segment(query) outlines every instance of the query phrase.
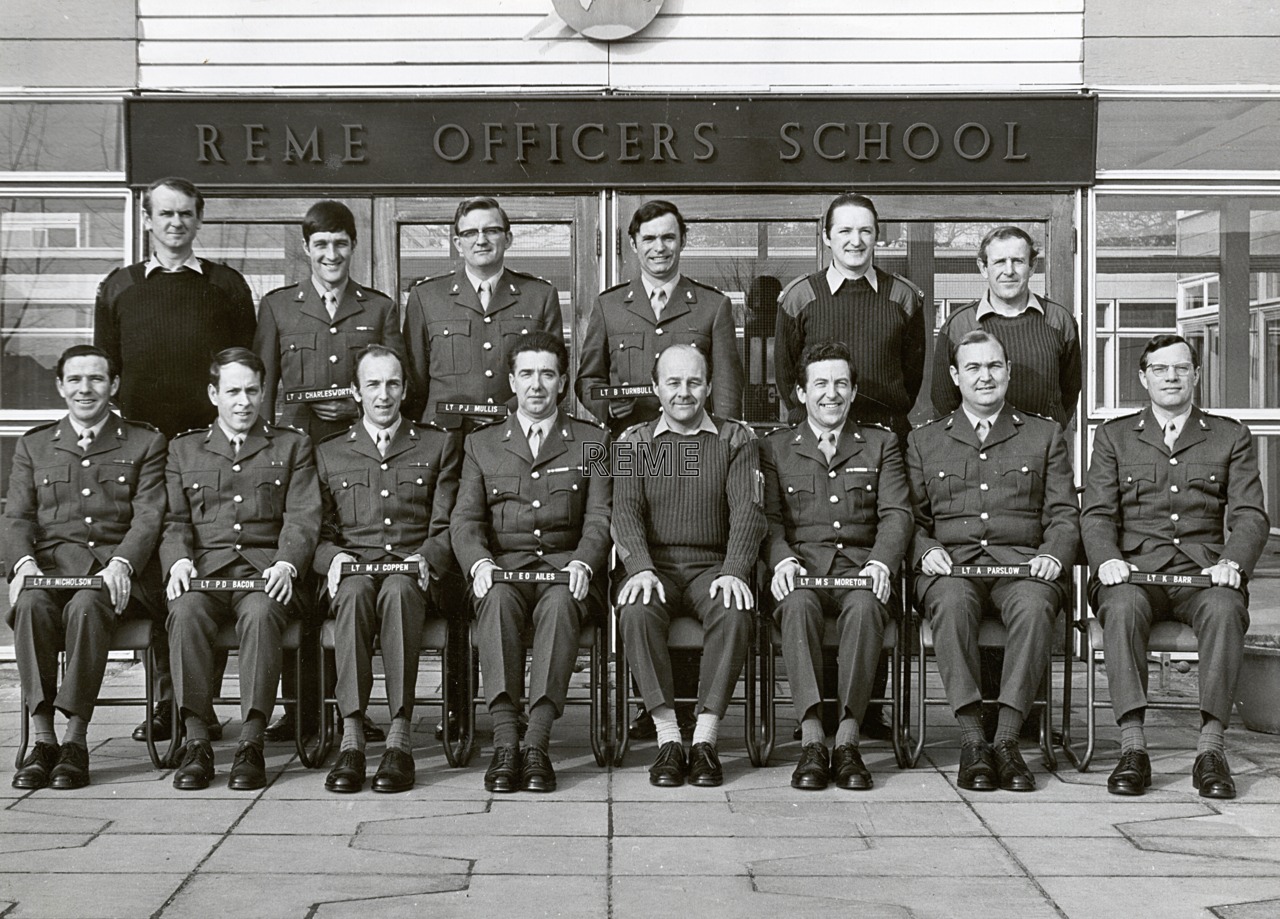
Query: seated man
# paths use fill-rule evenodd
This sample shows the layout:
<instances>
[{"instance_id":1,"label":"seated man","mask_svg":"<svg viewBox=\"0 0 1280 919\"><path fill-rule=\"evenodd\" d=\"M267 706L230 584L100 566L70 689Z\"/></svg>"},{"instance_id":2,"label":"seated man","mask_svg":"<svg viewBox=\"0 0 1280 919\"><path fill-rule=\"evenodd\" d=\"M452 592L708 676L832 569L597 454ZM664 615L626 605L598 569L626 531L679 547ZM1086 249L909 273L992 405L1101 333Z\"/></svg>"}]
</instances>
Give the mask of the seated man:
<instances>
[{"instance_id":1,"label":"seated man","mask_svg":"<svg viewBox=\"0 0 1280 919\"><path fill-rule=\"evenodd\" d=\"M796 714L802 729L802 754L790 782L795 789L826 789L830 776L844 789L869 790L874 782L859 754L858 740L882 648L892 582L905 556L912 534L912 515L903 461L897 437L889 430L849 420L849 409L858 388L848 347L840 342L813 342L804 348L798 364L797 392L806 416L794 429L776 431L761 442L760 456L769 529L766 557L773 571L772 592L778 603L775 614L783 635L782 650ZM837 617L840 720L835 739L834 761L829 756L821 714L823 677L823 616ZM796 575L870 577L872 590L795 588Z\"/></svg>"},{"instance_id":2,"label":"seated man","mask_svg":"<svg viewBox=\"0 0 1280 919\"><path fill-rule=\"evenodd\" d=\"M375 792L402 792L413 788L415 776L410 733L428 595L455 566L449 540L449 515L454 505L461 454L457 437L441 430L416 424L400 415L406 385L403 364L397 352L376 343L361 350L355 359L355 396L362 416L349 430L329 437L316 451L324 520L314 565L316 572L326 576L335 621L334 638L338 708L345 722L339 755L324 784L333 792L359 792L366 778L364 721L373 683L372 661L375 637L380 639L391 722L386 748L371 786ZM416 562L415 574L341 576L342 563L401 562Z\"/></svg>"},{"instance_id":3,"label":"seated man","mask_svg":"<svg viewBox=\"0 0 1280 919\"><path fill-rule=\"evenodd\" d=\"M127 421L110 411L109 404L120 385L119 373L104 350L80 344L64 351L56 365L56 385L69 410L63 420L35 427L18 440L14 454L3 527L4 558L16 561L9 575L9 614L24 699L30 709L35 744L12 779L12 787L25 790L44 788L75 789L89 784L88 728L105 671L114 623L134 598L134 607L159 600L141 588L141 578L152 557L164 510L164 437L149 424ZM23 588L26 576L64 577L102 577L104 586L97 589ZM57 744L53 721L55 708L67 717L63 743ZM58 686L58 648L66 648L66 666L62 686Z\"/></svg>"},{"instance_id":4,"label":"seated man","mask_svg":"<svg viewBox=\"0 0 1280 919\"><path fill-rule=\"evenodd\" d=\"M179 790L206 789L214 776L213 754L206 727L212 711L214 643L220 624L233 619L238 637L242 728L228 783L232 790L254 790L266 784L262 736L274 706L281 665L281 636L292 610L295 578L310 564L320 527L320 499L309 437L295 429L277 427L261 419L264 364L251 350L233 347L217 354L210 368L209 398L219 412L214 424L179 435L171 444L166 472L168 507L160 550L162 568L168 572L169 634L176 700L188 734L173 784ZM265 590L207 593L189 590L192 577L238 579L265 578Z\"/></svg>"},{"instance_id":5,"label":"seated man","mask_svg":"<svg viewBox=\"0 0 1280 919\"><path fill-rule=\"evenodd\" d=\"M651 373L662 410L661 416L626 430L615 450L614 540L627 577L618 595L618 613L627 659L658 732L659 755L650 770L650 784L669 788L688 782L708 787L721 785L723 774L717 751L718 728L745 661L754 601L750 585L766 528L762 507L757 442L747 425L707 414L706 403L712 387L710 366L705 356L692 345L674 345L661 352ZM695 616L705 627L698 685L697 717L690 756L687 761L673 707L675 699L667 637L672 617ZM625 475L618 460L626 458L628 467Z\"/></svg>"},{"instance_id":6,"label":"seated man","mask_svg":"<svg viewBox=\"0 0 1280 919\"><path fill-rule=\"evenodd\" d=\"M1019 752L1019 732L1046 670L1050 630L1069 586L1061 574L1073 563L1079 548L1078 510L1066 443L1058 423L1019 411L1005 401L1010 371L1002 344L986 331L973 331L960 338L949 370L962 395L959 409L909 434L907 459L916 523L913 558L918 571L916 593L932 625L939 670L963 737L957 785L965 790L1033 791L1036 781ZM1007 631L994 749L984 738L980 717L978 634L981 617L990 606L999 612ZM953 576L952 565L1029 565L1029 577L971 579Z\"/></svg>"},{"instance_id":7,"label":"seated man","mask_svg":"<svg viewBox=\"0 0 1280 919\"><path fill-rule=\"evenodd\" d=\"M509 383L519 404L514 417L469 434L451 531L454 550L462 569L468 573L475 598L477 642L487 705L493 719L494 753L483 782L488 792L552 792L557 780L547 752L552 726L563 710L584 619L605 605L603 579L592 579L608 563L611 483L607 475L591 475L583 456L606 445L605 432L560 410L557 404L567 385L568 354L560 335L534 330L518 339L508 352ZM528 726L523 750L519 748L517 720L524 679L525 655L522 634L531 624L533 633ZM494 571L567 572L570 583L494 583Z\"/></svg>"},{"instance_id":8,"label":"seated man","mask_svg":"<svg viewBox=\"0 0 1280 919\"><path fill-rule=\"evenodd\" d=\"M1091 572L1090 597L1105 630L1106 666L1114 714L1121 730L1121 757L1108 782L1108 792L1140 796L1152 780L1144 733L1148 642L1153 621L1171 618L1190 625L1198 638L1201 729L1191 780L1202 797L1230 799L1237 793L1225 754L1224 736L1231 712L1249 619L1247 581L1266 545L1270 528L1250 429L1235 420L1202 412L1192 404L1200 373L1199 355L1187 341L1176 335L1158 335L1148 342L1139 360L1139 380L1151 401L1140 414L1113 419L1098 428L1087 478L1081 526ZM1209 575L1213 586L1201 588L1130 584L1133 571Z\"/></svg>"}]
</instances>

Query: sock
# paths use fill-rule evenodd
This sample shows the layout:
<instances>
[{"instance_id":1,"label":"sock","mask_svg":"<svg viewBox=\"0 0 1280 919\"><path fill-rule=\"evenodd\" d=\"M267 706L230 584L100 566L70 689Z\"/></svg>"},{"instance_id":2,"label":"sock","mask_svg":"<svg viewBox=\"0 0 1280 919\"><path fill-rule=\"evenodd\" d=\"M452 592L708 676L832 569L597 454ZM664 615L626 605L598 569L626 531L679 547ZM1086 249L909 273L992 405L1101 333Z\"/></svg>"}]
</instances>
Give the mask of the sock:
<instances>
[{"instance_id":1,"label":"sock","mask_svg":"<svg viewBox=\"0 0 1280 919\"><path fill-rule=\"evenodd\" d=\"M410 738L411 726L410 718L401 709L393 718L386 739L386 749L397 749L407 753L412 751Z\"/></svg>"},{"instance_id":2,"label":"sock","mask_svg":"<svg viewBox=\"0 0 1280 919\"><path fill-rule=\"evenodd\" d=\"M1221 721L1202 712L1203 721L1198 741L1197 753L1215 752L1225 757L1225 733L1226 727Z\"/></svg>"},{"instance_id":3,"label":"sock","mask_svg":"<svg viewBox=\"0 0 1280 919\"><path fill-rule=\"evenodd\" d=\"M260 749L264 747L265 740L264 736L266 725L266 715L256 710L252 709L242 725L239 742L252 744Z\"/></svg>"},{"instance_id":4,"label":"sock","mask_svg":"<svg viewBox=\"0 0 1280 919\"><path fill-rule=\"evenodd\" d=\"M718 726L722 717L711 712L703 711L697 715L697 721L692 742L695 744L700 743L709 743L714 747L718 740Z\"/></svg>"},{"instance_id":5,"label":"sock","mask_svg":"<svg viewBox=\"0 0 1280 919\"><path fill-rule=\"evenodd\" d=\"M980 714L980 703L971 703L956 711L955 716L961 731L962 743L985 743L985 736L982 728Z\"/></svg>"},{"instance_id":6,"label":"sock","mask_svg":"<svg viewBox=\"0 0 1280 919\"><path fill-rule=\"evenodd\" d=\"M364 751L366 743L363 728L363 716L361 712L357 712L343 717L343 733L340 745L340 751L344 752L350 750Z\"/></svg>"},{"instance_id":7,"label":"sock","mask_svg":"<svg viewBox=\"0 0 1280 919\"><path fill-rule=\"evenodd\" d=\"M859 743L859 721L847 716L840 721L835 738L835 747L850 745L857 747Z\"/></svg>"},{"instance_id":8,"label":"sock","mask_svg":"<svg viewBox=\"0 0 1280 919\"><path fill-rule=\"evenodd\" d=\"M33 737L36 742L41 742L53 745L57 744L52 708L42 703L31 716Z\"/></svg>"},{"instance_id":9,"label":"sock","mask_svg":"<svg viewBox=\"0 0 1280 919\"><path fill-rule=\"evenodd\" d=\"M682 739L678 724L678 719L672 707L665 705L660 705L651 711L650 714L654 722L659 746L672 742L681 743Z\"/></svg>"},{"instance_id":10,"label":"sock","mask_svg":"<svg viewBox=\"0 0 1280 919\"><path fill-rule=\"evenodd\" d=\"M544 698L534 705L530 712L525 738L525 746L538 749L545 753L548 749L552 727L557 717L554 704Z\"/></svg>"},{"instance_id":11,"label":"sock","mask_svg":"<svg viewBox=\"0 0 1280 919\"><path fill-rule=\"evenodd\" d=\"M208 725L204 718L184 708L182 711L182 715L188 741L197 740L209 741Z\"/></svg>"},{"instance_id":12,"label":"sock","mask_svg":"<svg viewBox=\"0 0 1280 919\"><path fill-rule=\"evenodd\" d=\"M74 743L87 748L87 737L88 721L77 716L70 716L65 730L63 743Z\"/></svg>"},{"instance_id":13,"label":"sock","mask_svg":"<svg viewBox=\"0 0 1280 919\"><path fill-rule=\"evenodd\" d=\"M516 707L504 693L491 704L489 708L493 723L493 742L495 747L510 746L518 746L518 711Z\"/></svg>"},{"instance_id":14,"label":"sock","mask_svg":"<svg viewBox=\"0 0 1280 919\"><path fill-rule=\"evenodd\" d=\"M820 715L818 706L812 706L804 714L801 720L801 740L803 747L816 743L825 744L826 736Z\"/></svg>"},{"instance_id":15,"label":"sock","mask_svg":"<svg viewBox=\"0 0 1280 919\"><path fill-rule=\"evenodd\" d=\"M1121 753L1146 751L1146 743L1144 727L1145 710L1140 709L1125 714L1118 722L1121 732Z\"/></svg>"},{"instance_id":16,"label":"sock","mask_svg":"<svg viewBox=\"0 0 1280 919\"><path fill-rule=\"evenodd\" d=\"M999 705L997 726L994 739L997 743L1007 740L1019 740L1021 727L1026 718L1022 713L1006 705Z\"/></svg>"}]
</instances>

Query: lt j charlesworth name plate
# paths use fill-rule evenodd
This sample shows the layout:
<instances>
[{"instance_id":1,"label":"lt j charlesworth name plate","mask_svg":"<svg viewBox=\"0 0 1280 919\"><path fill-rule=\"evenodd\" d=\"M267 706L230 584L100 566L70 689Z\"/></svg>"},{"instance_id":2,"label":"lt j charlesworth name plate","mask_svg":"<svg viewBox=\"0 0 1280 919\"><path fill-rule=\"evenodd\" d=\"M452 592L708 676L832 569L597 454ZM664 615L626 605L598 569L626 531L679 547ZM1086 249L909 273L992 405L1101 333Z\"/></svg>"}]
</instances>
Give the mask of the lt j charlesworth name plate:
<instances>
[{"instance_id":1,"label":"lt j charlesworth name plate","mask_svg":"<svg viewBox=\"0 0 1280 919\"><path fill-rule=\"evenodd\" d=\"M1030 577L1030 565L952 565L952 576L970 578L1026 577Z\"/></svg>"},{"instance_id":2,"label":"lt j charlesworth name plate","mask_svg":"<svg viewBox=\"0 0 1280 919\"><path fill-rule=\"evenodd\" d=\"M853 576L831 576L827 577L815 576L796 576L794 585L798 589L837 588L872 589L872 581L871 577Z\"/></svg>"},{"instance_id":3,"label":"lt j charlesworth name plate","mask_svg":"<svg viewBox=\"0 0 1280 919\"><path fill-rule=\"evenodd\" d=\"M84 577L31 576L24 576L24 588L29 589L101 589L104 585L104 580L101 576Z\"/></svg>"},{"instance_id":4,"label":"lt j charlesworth name plate","mask_svg":"<svg viewBox=\"0 0 1280 919\"><path fill-rule=\"evenodd\" d=\"M505 405L486 403L436 402L436 411L441 414L474 415L499 418L506 417L508 410Z\"/></svg>"},{"instance_id":5,"label":"lt j charlesworth name plate","mask_svg":"<svg viewBox=\"0 0 1280 919\"><path fill-rule=\"evenodd\" d=\"M304 403L349 398L354 395L354 388L349 386L341 387L336 386L319 389L290 390L285 393L285 403Z\"/></svg>"},{"instance_id":6,"label":"lt j charlesworth name plate","mask_svg":"<svg viewBox=\"0 0 1280 919\"><path fill-rule=\"evenodd\" d=\"M1183 575L1152 572L1130 571L1129 582L1135 584L1146 584L1172 586L1179 586L1203 588L1212 586L1212 579L1207 575Z\"/></svg>"},{"instance_id":7,"label":"lt j charlesworth name plate","mask_svg":"<svg viewBox=\"0 0 1280 919\"><path fill-rule=\"evenodd\" d=\"M207 592L240 591L264 591L267 583L265 578L192 578L190 582L190 589L194 591Z\"/></svg>"},{"instance_id":8,"label":"lt j charlesworth name plate","mask_svg":"<svg viewBox=\"0 0 1280 919\"><path fill-rule=\"evenodd\" d=\"M405 574L417 575L419 571L417 564L412 562L385 562L381 563L341 563L340 572L341 576L352 575L372 575Z\"/></svg>"},{"instance_id":9,"label":"lt j charlesworth name plate","mask_svg":"<svg viewBox=\"0 0 1280 919\"><path fill-rule=\"evenodd\" d=\"M563 571L530 571L494 570L492 580L496 583L559 583L568 584L570 580L569 572Z\"/></svg>"},{"instance_id":10,"label":"lt j charlesworth name plate","mask_svg":"<svg viewBox=\"0 0 1280 919\"><path fill-rule=\"evenodd\" d=\"M653 395L653 388L649 385L635 385L607 386L602 385L590 387L590 394L592 398L606 400L633 398Z\"/></svg>"}]
</instances>

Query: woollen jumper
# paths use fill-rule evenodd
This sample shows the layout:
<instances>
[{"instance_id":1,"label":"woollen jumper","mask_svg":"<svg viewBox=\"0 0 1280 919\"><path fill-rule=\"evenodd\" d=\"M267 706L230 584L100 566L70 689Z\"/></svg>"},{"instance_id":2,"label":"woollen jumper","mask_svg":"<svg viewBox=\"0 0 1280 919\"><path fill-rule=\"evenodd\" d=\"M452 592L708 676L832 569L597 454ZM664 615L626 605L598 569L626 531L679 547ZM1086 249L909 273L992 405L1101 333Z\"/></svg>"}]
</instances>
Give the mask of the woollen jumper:
<instances>
[{"instance_id":1,"label":"woollen jumper","mask_svg":"<svg viewBox=\"0 0 1280 919\"><path fill-rule=\"evenodd\" d=\"M1075 412L1082 384L1082 363L1077 325L1069 310L1052 301L1036 297L1043 311L1029 305L1020 315L1011 317L989 312L979 320L977 314L981 299L954 312L940 330L935 351L931 395L936 415L941 418L960 406L960 393L950 375L949 366L957 343L971 331L982 330L994 335L1004 347L1010 366L1010 374L1007 401L1018 408L1056 421L1065 429Z\"/></svg>"},{"instance_id":2,"label":"woollen jumper","mask_svg":"<svg viewBox=\"0 0 1280 919\"><path fill-rule=\"evenodd\" d=\"M796 279L781 294L775 332L775 373L780 397L788 407L790 424L798 423L804 416L803 405L796 399L795 386L800 380L800 356L806 344L834 340L849 346L858 380L858 392L850 411L859 423L881 423L903 436L911 429L907 420L923 381L926 339L922 292L905 278L873 267L878 281L874 291L865 278L844 282L833 295L824 271Z\"/></svg>"},{"instance_id":3,"label":"woollen jumper","mask_svg":"<svg viewBox=\"0 0 1280 919\"><path fill-rule=\"evenodd\" d=\"M156 270L146 277L143 262L115 271L99 287L95 313L95 343L113 356L122 373L117 401L125 417L151 423L168 438L211 422L217 413L207 394L208 370L214 354L233 346L251 347L256 326L252 297L242 277L230 267L200 259L204 273L185 268L175 272Z\"/></svg>"},{"instance_id":4,"label":"woollen jumper","mask_svg":"<svg viewBox=\"0 0 1280 919\"><path fill-rule=\"evenodd\" d=\"M702 431L687 436L665 431L654 438L655 419L628 429L620 438L623 452L632 451L637 460L630 475L619 475L615 464L612 536L628 575L687 562L721 565L721 574L735 576L750 584L767 526L763 512L757 441L747 425L710 416L719 434ZM657 456L652 464L643 458Z\"/></svg>"}]
</instances>

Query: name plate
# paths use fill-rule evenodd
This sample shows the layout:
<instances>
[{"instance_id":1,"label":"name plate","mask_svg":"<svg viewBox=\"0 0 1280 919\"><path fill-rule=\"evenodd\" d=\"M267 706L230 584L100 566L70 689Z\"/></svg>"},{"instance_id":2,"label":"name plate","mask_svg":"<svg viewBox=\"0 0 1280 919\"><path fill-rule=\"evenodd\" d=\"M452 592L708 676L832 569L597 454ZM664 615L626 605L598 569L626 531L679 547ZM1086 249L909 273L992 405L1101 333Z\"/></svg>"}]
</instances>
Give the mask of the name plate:
<instances>
[{"instance_id":1,"label":"name plate","mask_svg":"<svg viewBox=\"0 0 1280 919\"><path fill-rule=\"evenodd\" d=\"M416 576L419 572L417 562L383 562L381 563L342 563L340 567L341 576L352 575L376 575L399 574L411 574Z\"/></svg>"},{"instance_id":2,"label":"name plate","mask_svg":"<svg viewBox=\"0 0 1280 919\"><path fill-rule=\"evenodd\" d=\"M1030 577L1030 565L952 565L952 576L970 578Z\"/></svg>"},{"instance_id":3,"label":"name plate","mask_svg":"<svg viewBox=\"0 0 1280 919\"><path fill-rule=\"evenodd\" d=\"M190 589L194 591L209 592L240 591L264 591L267 583L265 578L242 578L238 579L226 578L192 578L190 582Z\"/></svg>"},{"instance_id":4,"label":"name plate","mask_svg":"<svg viewBox=\"0 0 1280 919\"><path fill-rule=\"evenodd\" d=\"M508 410L505 404L451 402L436 402L436 411L441 414L468 415L501 418L507 416Z\"/></svg>"},{"instance_id":5,"label":"name plate","mask_svg":"<svg viewBox=\"0 0 1280 919\"><path fill-rule=\"evenodd\" d=\"M103 577L96 576L88 577L24 576L24 588L33 589L101 589L104 585Z\"/></svg>"},{"instance_id":6,"label":"name plate","mask_svg":"<svg viewBox=\"0 0 1280 919\"><path fill-rule=\"evenodd\" d=\"M795 588L839 588L872 589L872 578L863 576L796 576L795 581Z\"/></svg>"},{"instance_id":7,"label":"name plate","mask_svg":"<svg viewBox=\"0 0 1280 919\"><path fill-rule=\"evenodd\" d=\"M606 400L623 399L650 396L654 395L652 385L632 385L610 386L598 385L590 387L590 394L592 398Z\"/></svg>"},{"instance_id":8,"label":"name plate","mask_svg":"<svg viewBox=\"0 0 1280 919\"><path fill-rule=\"evenodd\" d=\"M292 390L285 392L285 403L305 403L348 398L354 396L354 388L350 386L341 387L336 386L320 389Z\"/></svg>"},{"instance_id":9,"label":"name plate","mask_svg":"<svg viewBox=\"0 0 1280 919\"><path fill-rule=\"evenodd\" d=\"M1129 579L1130 583L1204 588L1212 586L1212 578L1207 575L1183 575L1152 572L1131 571Z\"/></svg>"},{"instance_id":10,"label":"name plate","mask_svg":"<svg viewBox=\"0 0 1280 919\"><path fill-rule=\"evenodd\" d=\"M502 570L493 571L493 582L498 583L556 583L569 584L571 575L565 571L522 571Z\"/></svg>"}]
</instances>

